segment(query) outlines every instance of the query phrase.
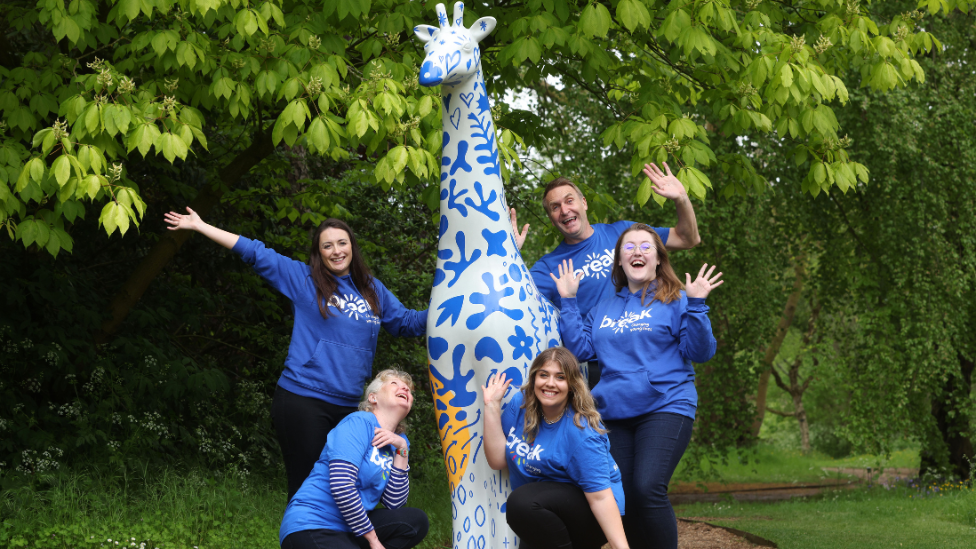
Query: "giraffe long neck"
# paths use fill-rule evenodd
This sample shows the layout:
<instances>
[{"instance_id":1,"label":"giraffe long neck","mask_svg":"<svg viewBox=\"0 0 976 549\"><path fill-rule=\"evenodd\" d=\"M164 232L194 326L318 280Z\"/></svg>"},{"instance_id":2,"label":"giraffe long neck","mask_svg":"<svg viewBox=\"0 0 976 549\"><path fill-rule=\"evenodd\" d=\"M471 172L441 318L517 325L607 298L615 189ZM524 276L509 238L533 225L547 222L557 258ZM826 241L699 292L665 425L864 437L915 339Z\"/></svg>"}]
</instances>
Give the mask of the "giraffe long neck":
<instances>
[{"instance_id":1,"label":"giraffe long neck","mask_svg":"<svg viewBox=\"0 0 976 549\"><path fill-rule=\"evenodd\" d=\"M500 199L504 196L493 120L488 96L479 64L478 70L474 76L453 86L443 85L442 92L444 140L442 150L442 167L441 176L442 188L462 190L478 192L477 183L486 198L493 190ZM447 204L442 203L442 214L446 213Z\"/></svg>"}]
</instances>

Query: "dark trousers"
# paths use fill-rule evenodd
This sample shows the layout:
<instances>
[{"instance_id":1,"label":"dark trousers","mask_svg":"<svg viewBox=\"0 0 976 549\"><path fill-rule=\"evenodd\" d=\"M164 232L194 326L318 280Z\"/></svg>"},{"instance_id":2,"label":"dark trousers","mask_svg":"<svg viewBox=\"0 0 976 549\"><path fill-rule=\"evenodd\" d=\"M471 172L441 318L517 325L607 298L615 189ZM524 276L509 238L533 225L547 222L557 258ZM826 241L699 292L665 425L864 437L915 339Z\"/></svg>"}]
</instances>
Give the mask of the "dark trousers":
<instances>
[{"instance_id":1,"label":"dark trousers","mask_svg":"<svg viewBox=\"0 0 976 549\"><path fill-rule=\"evenodd\" d=\"M581 488L572 484L556 482L536 482L523 485L511 493L507 500L506 519L509 525L521 540L520 549L599 549L607 540Z\"/></svg>"},{"instance_id":2,"label":"dark trousers","mask_svg":"<svg viewBox=\"0 0 976 549\"><path fill-rule=\"evenodd\" d=\"M427 534L429 526L428 518L423 511L415 508L403 507L395 510L385 509L376 509L367 513L378 539L386 549L409 549L419 544ZM358 537L351 533L319 529L295 532L288 535L282 542L281 549L369 549L369 544L363 535Z\"/></svg>"},{"instance_id":3,"label":"dark trousers","mask_svg":"<svg viewBox=\"0 0 976 549\"><path fill-rule=\"evenodd\" d=\"M624 420L604 421L609 433L611 454L620 469L626 500L626 514L623 518L625 531L630 547L634 549L677 549L676 518L666 493L670 479L690 440L694 421L690 417L669 413L652 413Z\"/></svg>"},{"instance_id":4,"label":"dark trousers","mask_svg":"<svg viewBox=\"0 0 976 549\"><path fill-rule=\"evenodd\" d=\"M288 484L288 501L292 498L308 476L323 450L329 432L344 418L358 408L338 406L319 399L301 396L276 386L271 408L271 417L277 439L281 448Z\"/></svg>"}]
</instances>

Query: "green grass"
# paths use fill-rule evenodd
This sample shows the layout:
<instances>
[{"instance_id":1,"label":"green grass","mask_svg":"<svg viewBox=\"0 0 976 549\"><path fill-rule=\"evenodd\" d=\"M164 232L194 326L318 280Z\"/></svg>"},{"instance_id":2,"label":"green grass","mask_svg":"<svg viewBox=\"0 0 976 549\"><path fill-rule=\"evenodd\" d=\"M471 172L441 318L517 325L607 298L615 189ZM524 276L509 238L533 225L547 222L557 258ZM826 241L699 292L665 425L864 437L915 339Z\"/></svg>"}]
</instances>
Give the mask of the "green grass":
<instances>
[{"instance_id":1,"label":"green grass","mask_svg":"<svg viewBox=\"0 0 976 549\"><path fill-rule=\"evenodd\" d=\"M796 450L784 450L768 445L760 444L750 449L730 452L726 463L712 463L707 469L707 475L703 477L699 468L689 468L683 459L679 464L673 477L675 482L719 481L740 483L745 482L810 483L832 478L845 478L835 473L823 472L822 467L899 468L918 468L919 460L917 449L907 449L894 452L889 457L864 455L838 459L816 452L805 455Z\"/></svg>"},{"instance_id":2,"label":"green grass","mask_svg":"<svg viewBox=\"0 0 976 549\"><path fill-rule=\"evenodd\" d=\"M179 470L171 468L122 472L90 467L58 472L34 483L4 490L0 495L0 547L67 548L90 547L139 547L167 549L254 548L278 549L278 532L285 506L285 478L250 476L244 479L228 475L216 476L202 469ZM431 530L420 549L431 549L449 544L451 533L451 511L446 474L433 467L421 465L412 479L410 505L424 509L430 517Z\"/></svg>"},{"instance_id":3,"label":"green grass","mask_svg":"<svg viewBox=\"0 0 976 549\"><path fill-rule=\"evenodd\" d=\"M865 549L878 548L947 549L976 547L976 493L971 489L958 489L920 498L917 491L904 488L887 489L876 487L871 489L831 492L819 497L775 503L740 503L736 502L680 505L675 511L681 517L707 517L709 522L750 532L776 542L782 549Z\"/></svg>"}]
</instances>

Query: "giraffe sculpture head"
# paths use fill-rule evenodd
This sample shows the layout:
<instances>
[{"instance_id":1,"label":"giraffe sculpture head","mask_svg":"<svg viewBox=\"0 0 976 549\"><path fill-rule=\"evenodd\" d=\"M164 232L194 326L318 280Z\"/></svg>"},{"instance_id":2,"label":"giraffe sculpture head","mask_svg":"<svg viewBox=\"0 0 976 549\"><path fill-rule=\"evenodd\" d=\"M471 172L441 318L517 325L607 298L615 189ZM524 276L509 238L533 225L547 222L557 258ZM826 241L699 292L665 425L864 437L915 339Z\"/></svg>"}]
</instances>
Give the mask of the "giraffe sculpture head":
<instances>
[{"instance_id":1,"label":"giraffe sculpture head","mask_svg":"<svg viewBox=\"0 0 976 549\"><path fill-rule=\"evenodd\" d=\"M464 2L456 2L454 9L454 19L448 20L444 4L437 4L436 9L440 26L419 25L414 28L415 35L425 43L424 50L426 55L420 70L419 82L422 86L431 87L443 84L448 85L456 85L480 70L480 53L479 42L495 28L496 20L492 17L481 17L468 29L463 26Z\"/></svg>"}]
</instances>

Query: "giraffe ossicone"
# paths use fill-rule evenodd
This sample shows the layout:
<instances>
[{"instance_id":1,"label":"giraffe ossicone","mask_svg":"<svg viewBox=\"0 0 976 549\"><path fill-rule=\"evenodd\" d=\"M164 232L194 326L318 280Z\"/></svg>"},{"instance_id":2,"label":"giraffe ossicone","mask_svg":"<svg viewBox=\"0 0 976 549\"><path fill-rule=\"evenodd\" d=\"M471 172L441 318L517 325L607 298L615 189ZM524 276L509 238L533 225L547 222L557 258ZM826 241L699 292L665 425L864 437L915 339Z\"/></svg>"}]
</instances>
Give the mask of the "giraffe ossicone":
<instances>
[{"instance_id":1,"label":"giraffe ossicone","mask_svg":"<svg viewBox=\"0 0 976 549\"><path fill-rule=\"evenodd\" d=\"M514 549L519 543L505 521L505 504L511 489L507 472L494 471L488 466L482 446L483 400L480 389L494 373L503 373L514 382L505 397L506 402L521 385L535 356L548 347L559 345L558 312L537 289L520 255L511 225L501 175L495 128L481 64L479 43L497 24L493 17L481 17L468 28L463 25L464 3L455 3L453 19L448 19L443 3L436 6L438 26L420 25L414 28L415 35L426 45L418 83L427 87L442 85L442 163L440 187L440 228L438 254L427 327L430 382L451 490L453 528L452 543L455 549Z\"/></svg>"}]
</instances>

